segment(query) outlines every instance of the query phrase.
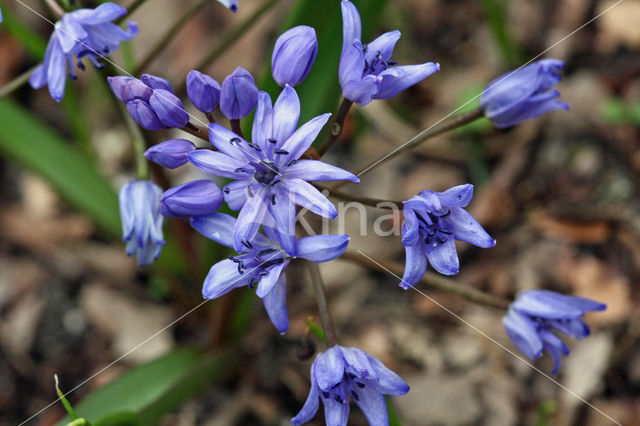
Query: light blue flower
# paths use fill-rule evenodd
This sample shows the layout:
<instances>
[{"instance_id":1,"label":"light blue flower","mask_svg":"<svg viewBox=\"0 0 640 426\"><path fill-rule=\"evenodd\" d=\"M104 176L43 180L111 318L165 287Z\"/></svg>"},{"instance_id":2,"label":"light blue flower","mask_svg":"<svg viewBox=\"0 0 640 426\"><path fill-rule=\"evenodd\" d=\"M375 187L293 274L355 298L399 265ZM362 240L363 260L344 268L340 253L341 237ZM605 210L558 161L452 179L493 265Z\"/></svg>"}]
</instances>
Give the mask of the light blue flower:
<instances>
[{"instance_id":1,"label":"light blue flower","mask_svg":"<svg viewBox=\"0 0 640 426\"><path fill-rule=\"evenodd\" d=\"M530 290L519 293L503 319L503 324L509 337L516 346L530 358L535 360L541 357L543 349L550 353L554 360L553 375L558 373L563 354L568 355L570 351L560 338L551 331L555 330L575 338L582 339L590 334L589 328L581 319L584 314L589 311L600 311L606 309L606 305L589 299L566 295L547 290Z\"/></svg>"},{"instance_id":2,"label":"light blue flower","mask_svg":"<svg viewBox=\"0 0 640 426\"><path fill-rule=\"evenodd\" d=\"M137 255L139 266L149 265L159 256L165 243L162 230L163 217L160 213L160 197L163 190L149 180L132 180L123 186L119 194L119 204L123 233L123 240L126 244L126 251L129 256Z\"/></svg>"},{"instance_id":3,"label":"light blue flower","mask_svg":"<svg viewBox=\"0 0 640 426\"><path fill-rule=\"evenodd\" d=\"M550 111L561 109L566 110L570 108L568 104L556 99L560 94L557 90L551 90L561 79L560 72L565 65L562 61L555 59L544 59L532 63L512 72L506 73L495 79L490 83L480 97L480 104L487 118L491 120L496 127L501 128L511 127L521 122L538 116Z\"/></svg>"},{"instance_id":4,"label":"light blue flower","mask_svg":"<svg viewBox=\"0 0 640 426\"><path fill-rule=\"evenodd\" d=\"M292 423L297 426L310 421L315 415L319 407L319 401L323 402L325 413L325 421L328 426L346 426L349 413L349 400L352 399L362 410L370 425L375 426L388 426L389 420L384 395L405 395L409 390L409 386L395 373L374 357L359 349L335 345L326 351L318 354L312 365L310 375L311 387L307 400L298 414L292 419Z\"/></svg>"},{"instance_id":5,"label":"light blue flower","mask_svg":"<svg viewBox=\"0 0 640 426\"><path fill-rule=\"evenodd\" d=\"M65 84L68 72L74 80L76 76L73 60L75 55L78 68L85 70L82 58L86 57L91 60L96 68L100 68L104 65L97 60L101 57L108 55L118 48L121 42L128 40L137 35L138 29L136 23L128 22L127 31L110 22L128 13L126 9L111 2L106 2L94 9L80 9L64 14L60 20L55 25L55 29L49 40L45 54L44 62L35 69L28 82L35 90L48 85L49 91L54 100L59 101L64 97Z\"/></svg>"}]
</instances>

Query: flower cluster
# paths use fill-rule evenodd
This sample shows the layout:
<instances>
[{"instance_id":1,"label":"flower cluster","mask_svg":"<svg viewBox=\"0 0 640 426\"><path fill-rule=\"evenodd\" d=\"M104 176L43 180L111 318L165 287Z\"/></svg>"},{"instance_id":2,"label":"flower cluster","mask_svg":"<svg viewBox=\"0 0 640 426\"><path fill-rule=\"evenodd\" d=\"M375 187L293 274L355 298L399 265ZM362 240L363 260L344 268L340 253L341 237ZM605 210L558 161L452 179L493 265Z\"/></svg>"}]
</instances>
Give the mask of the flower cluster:
<instances>
[{"instance_id":1,"label":"flower cluster","mask_svg":"<svg viewBox=\"0 0 640 426\"><path fill-rule=\"evenodd\" d=\"M35 90L48 85L51 96L54 100L59 101L64 97L65 86L68 70L72 79L76 78L73 62L75 56L78 68L85 69L82 59L88 57L97 69L104 65L97 60L108 55L119 47L120 43L136 36L138 32L137 24L130 22L126 30L122 29L111 21L126 15L126 9L111 2L106 2L94 9L80 9L64 14L60 21L55 24L55 29L48 42L43 63L37 67L28 82Z\"/></svg>"}]
</instances>

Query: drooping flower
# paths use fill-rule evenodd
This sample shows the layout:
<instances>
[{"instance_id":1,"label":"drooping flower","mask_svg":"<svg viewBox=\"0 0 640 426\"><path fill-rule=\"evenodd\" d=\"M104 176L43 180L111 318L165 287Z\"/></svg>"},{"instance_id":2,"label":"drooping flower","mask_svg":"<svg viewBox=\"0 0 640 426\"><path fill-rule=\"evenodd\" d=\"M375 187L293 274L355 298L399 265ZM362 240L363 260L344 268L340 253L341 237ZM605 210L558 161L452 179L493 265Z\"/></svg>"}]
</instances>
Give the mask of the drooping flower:
<instances>
[{"instance_id":1,"label":"drooping flower","mask_svg":"<svg viewBox=\"0 0 640 426\"><path fill-rule=\"evenodd\" d=\"M248 115L255 108L258 97L258 89L252 76L248 71L241 67L239 67L232 73L223 80L220 97L220 110L226 117L233 120L240 119Z\"/></svg>"},{"instance_id":2,"label":"drooping flower","mask_svg":"<svg viewBox=\"0 0 640 426\"><path fill-rule=\"evenodd\" d=\"M130 39L137 35L138 29L135 23L129 22L126 31L111 22L127 13L126 9L109 1L93 9L80 9L64 14L60 20L55 25L55 29L49 40L45 54L44 62L34 71L29 80L30 85L36 90L47 85L53 100L60 101L64 96L65 85L68 72L73 79L77 78L73 61L75 55L77 62L77 67L82 70L86 69L81 59L85 57L90 59L96 68L102 68L103 64L98 59L108 55L119 47L120 43Z\"/></svg>"},{"instance_id":3,"label":"drooping flower","mask_svg":"<svg viewBox=\"0 0 640 426\"><path fill-rule=\"evenodd\" d=\"M236 0L218 0L218 2L222 4L226 7L230 9L232 12L236 13L238 10L238 1Z\"/></svg>"},{"instance_id":4,"label":"drooping flower","mask_svg":"<svg viewBox=\"0 0 640 426\"><path fill-rule=\"evenodd\" d=\"M437 192L426 190L421 192L404 203L403 211L404 221L402 227L402 243L405 247L406 253L406 264L403 280L400 286L406 289L416 284L425 273L427 266L427 258L436 271L446 275L453 275L459 272L459 262L455 244L455 240L468 242L479 247L487 248L495 246L495 241L470 214L462 208L467 206L473 196L473 185L466 184L450 188L443 192Z\"/></svg>"},{"instance_id":5,"label":"drooping flower","mask_svg":"<svg viewBox=\"0 0 640 426\"><path fill-rule=\"evenodd\" d=\"M496 127L501 128L511 127L521 122L538 116L550 111L561 109L566 110L570 108L568 104L556 99L560 94L557 90L551 90L561 79L560 72L565 65L562 61L555 59L543 59L502 75L491 82L480 97L480 104L487 118L491 120Z\"/></svg>"},{"instance_id":6,"label":"drooping flower","mask_svg":"<svg viewBox=\"0 0 640 426\"><path fill-rule=\"evenodd\" d=\"M162 229L163 217L160 213L160 197L162 193L162 189L149 180L132 180L122 187L119 194L119 203L123 234L123 240L126 244L126 251L129 256L137 255L139 266L149 265L160 255L164 242Z\"/></svg>"},{"instance_id":7,"label":"drooping flower","mask_svg":"<svg viewBox=\"0 0 640 426\"><path fill-rule=\"evenodd\" d=\"M163 78L143 73L141 80L133 77L123 76L108 77L108 82L112 91L118 99L125 103L128 111L132 118L142 127L148 130L159 130L169 127L183 127L189 122L189 116L180 100L174 93L171 84Z\"/></svg>"},{"instance_id":8,"label":"drooping flower","mask_svg":"<svg viewBox=\"0 0 640 426\"><path fill-rule=\"evenodd\" d=\"M283 33L277 40L275 44L272 56L272 75L280 87L285 87L286 85L295 86L301 83L306 77L310 71L316 58L318 50L318 43L316 34L314 29L308 26L301 25L290 29Z\"/></svg>"},{"instance_id":9,"label":"drooping flower","mask_svg":"<svg viewBox=\"0 0 640 426\"><path fill-rule=\"evenodd\" d=\"M398 66L396 62L390 59L396 43L401 35L398 30L385 33L367 45L363 44L361 40L361 20L355 5L349 1L342 0L343 32L343 44L339 68L339 79L344 97L362 106L367 104L373 99L388 99L439 70L439 64L431 62L417 65Z\"/></svg>"},{"instance_id":10,"label":"drooping flower","mask_svg":"<svg viewBox=\"0 0 640 426\"><path fill-rule=\"evenodd\" d=\"M170 189L164 192L160 198L161 208L161 214L166 217L179 218L184 218L212 214L222 205L223 198L221 190L215 182L206 179L189 182Z\"/></svg>"},{"instance_id":11,"label":"drooping flower","mask_svg":"<svg viewBox=\"0 0 640 426\"><path fill-rule=\"evenodd\" d=\"M203 297L207 299L215 299L238 287L248 286L252 289L257 282L256 294L262 299L266 311L273 324L280 333L287 332L289 325L286 304L286 280L284 271L292 258L283 250L279 235L270 225L264 225L265 235L257 233L251 242L246 241L243 250L239 250L240 254L232 256L213 265L204 281L203 290ZM315 262L325 262L340 256L346 249L349 239L348 235L319 235L300 238L296 241L298 257ZM210 215L193 217L190 224L204 236L220 244L230 247L234 246L233 230L236 225L236 219L226 214L216 213Z\"/></svg>"},{"instance_id":12,"label":"drooping flower","mask_svg":"<svg viewBox=\"0 0 640 426\"><path fill-rule=\"evenodd\" d=\"M186 85L188 97L197 109L205 113L209 113L215 110L219 103L221 90L220 84L213 78L196 70L193 70L188 73L186 81Z\"/></svg>"},{"instance_id":13,"label":"drooping flower","mask_svg":"<svg viewBox=\"0 0 640 426\"><path fill-rule=\"evenodd\" d=\"M196 149L195 145L190 141L183 139L171 139L155 145L149 148L144 154L147 159L169 169L174 169L188 163L187 154Z\"/></svg>"},{"instance_id":14,"label":"drooping flower","mask_svg":"<svg viewBox=\"0 0 640 426\"><path fill-rule=\"evenodd\" d=\"M287 85L273 106L267 92L260 92L252 133L253 142L248 142L229 130L217 124L209 124L209 135L212 143L219 151L200 149L187 154L190 162L206 173L235 180L224 187L223 191L226 202L232 210L240 210L235 230L234 248L239 252L255 237L261 224L270 217L275 223L275 227L280 236L282 246L290 255L295 256L295 204L299 205L317 214L334 219L337 214L335 207L328 199L307 181L343 180L360 181L355 175L342 169L314 160L299 159L310 146L331 114L326 114L316 117L296 130L300 111L299 99L294 89Z\"/></svg>"},{"instance_id":15,"label":"drooping flower","mask_svg":"<svg viewBox=\"0 0 640 426\"><path fill-rule=\"evenodd\" d=\"M311 387L307 400L298 414L292 419L292 423L297 426L307 422L313 418L319 407L319 400L323 402L325 413L325 420L327 425L336 426L346 426L349 412L349 400L353 399L365 415L370 425L375 426L389 425L389 420L384 395L405 395L409 390L409 386L395 373L374 357L359 349L335 345L326 351L318 354L311 367Z\"/></svg>"},{"instance_id":16,"label":"drooping flower","mask_svg":"<svg viewBox=\"0 0 640 426\"><path fill-rule=\"evenodd\" d=\"M568 355L570 351L560 338L551 331L555 330L578 339L582 339L590 334L589 328L581 319L584 314L589 311L600 311L606 309L606 305L586 298L570 296L547 290L530 290L519 293L514 302L510 306L508 312L503 318L503 324L510 339L528 357L535 360L541 357L543 349L550 353L554 360L553 375L558 373L563 354Z\"/></svg>"}]
</instances>

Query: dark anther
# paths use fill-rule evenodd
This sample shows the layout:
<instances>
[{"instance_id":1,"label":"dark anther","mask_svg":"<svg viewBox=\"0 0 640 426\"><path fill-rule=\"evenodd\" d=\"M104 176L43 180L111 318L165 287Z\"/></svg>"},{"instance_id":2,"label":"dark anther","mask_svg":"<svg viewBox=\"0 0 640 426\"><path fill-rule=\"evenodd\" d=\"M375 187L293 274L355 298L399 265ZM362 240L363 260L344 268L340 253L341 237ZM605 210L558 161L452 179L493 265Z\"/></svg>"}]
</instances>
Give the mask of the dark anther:
<instances>
[{"instance_id":1,"label":"dark anther","mask_svg":"<svg viewBox=\"0 0 640 426\"><path fill-rule=\"evenodd\" d=\"M449 215L450 215L451 211L450 208L446 213L440 216L441 218L446 217Z\"/></svg>"},{"instance_id":2,"label":"dark anther","mask_svg":"<svg viewBox=\"0 0 640 426\"><path fill-rule=\"evenodd\" d=\"M363 47L363 53L365 53L366 54L368 50L368 46L367 44L363 44L362 49Z\"/></svg>"},{"instance_id":3,"label":"dark anther","mask_svg":"<svg viewBox=\"0 0 640 426\"><path fill-rule=\"evenodd\" d=\"M263 151L262 150L259 145L258 145L255 143L248 143L250 147L254 149L259 152Z\"/></svg>"},{"instance_id":4,"label":"dark anther","mask_svg":"<svg viewBox=\"0 0 640 426\"><path fill-rule=\"evenodd\" d=\"M234 137L229 140L230 145L231 144L238 143L238 145L241 141L241 139L237 137Z\"/></svg>"},{"instance_id":5,"label":"dark anther","mask_svg":"<svg viewBox=\"0 0 640 426\"><path fill-rule=\"evenodd\" d=\"M245 172L245 168L241 167L237 168L235 170L236 173L241 173Z\"/></svg>"},{"instance_id":6,"label":"dark anther","mask_svg":"<svg viewBox=\"0 0 640 426\"><path fill-rule=\"evenodd\" d=\"M256 281L252 279L249 284L248 287L251 289L253 289L255 286Z\"/></svg>"},{"instance_id":7,"label":"dark anther","mask_svg":"<svg viewBox=\"0 0 640 426\"><path fill-rule=\"evenodd\" d=\"M329 392L323 391L322 390L322 394L325 399L328 399L330 396Z\"/></svg>"},{"instance_id":8,"label":"dark anther","mask_svg":"<svg viewBox=\"0 0 640 426\"><path fill-rule=\"evenodd\" d=\"M275 152L275 154L286 155L290 154L289 153L289 151L282 149L276 149Z\"/></svg>"},{"instance_id":9,"label":"dark anther","mask_svg":"<svg viewBox=\"0 0 640 426\"><path fill-rule=\"evenodd\" d=\"M360 388L364 388L365 386L365 384L360 382L355 382L358 387Z\"/></svg>"},{"instance_id":10,"label":"dark anther","mask_svg":"<svg viewBox=\"0 0 640 426\"><path fill-rule=\"evenodd\" d=\"M252 244L247 240L244 239L241 241L244 246L250 249L252 248Z\"/></svg>"},{"instance_id":11,"label":"dark anther","mask_svg":"<svg viewBox=\"0 0 640 426\"><path fill-rule=\"evenodd\" d=\"M341 404L345 403L344 402L339 396L340 395L335 395L334 398L335 401Z\"/></svg>"},{"instance_id":12,"label":"dark anther","mask_svg":"<svg viewBox=\"0 0 640 426\"><path fill-rule=\"evenodd\" d=\"M276 205L276 199L275 194L271 194L269 197L271 201L272 206L273 205Z\"/></svg>"},{"instance_id":13,"label":"dark anther","mask_svg":"<svg viewBox=\"0 0 640 426\"><path fill-rule=\"evenodd\" d=\"M439 236L439 235L435 237L436 241L441 244L445 243L447 240L447 238L442 236Z\"/></svg>"},{"instance_id":14,"label":"dark anther","mask_svg":"<svg viewBox=\"0 0 640 426\"><path fill-rule=\"evenodd\" d=\"M77 67L83 71L85 71L85 69L86 69L84 64L80 61L77 62Z\"/></svg>"},{"instance_id":15,"label":"dark anther","mask_svg":"<svg viewBox=\"0 0 640 426\"><path fill-rule=\"evenodd\" d=\"M223 190L224 194L228 194L227 195L230 193L230 189L228 188L224 188Z\"/></svg>"},{"instance_id":16,"label":"dark anther","mask_svg":"<svg viewBox=\"0 0 640 426\"><path fill-rule=\"evenodd\" d=\"M269 274L269 272L267 271L263 271L265 270L261 271L257 274L263 277Z\"/></svg>"},{"instance_id":17,"label":"dark anther","mask_svg":"<svg viewBox=\"0 0 640 426\"><path fill-rule=\"evenodd\" d=\"M232 255L231 255L227 258L230 260L234 262L235 263L239 263L243 262Z\"/></svg>"},{"instance_id":18,"label":"dark anther","mask_svg":"<svg viewBox=\"0 0 640 426\"><path fill-rule=\"evenodd\" d=\"M298 161L296 160L292 160L285 165L288 167L296 163Z\"/></svg>"},{"instance_id":19,"label":"dark anther","mask_svg":"<svg viewBox=\"0 0 640 426\"><path fill-rule=\"evenodd\" d=\"M243 264L240 260L237 265L238 272L241 276L243 274L245 270L244 269Z\"/></svg>"},{"instance_id":20,"label":"dark anther","mask_svg":"<svg viewBox=\"0 0 640 426\"><path fill-rule=\"evenodd\" d=\"M266 140L270 143L275 144L277 143L277 140L273 138L269 138Z\"/></svg>"},{"instance_id":21,"label":"dark anther","mask_svg":"<svg viewBox=\"0 0 640 426\"><path fill-rule=\"evenodd\" d=\"M275 259L264 262L261 266L261 267L265 269L272 266L280 264L284 262L284 259L282 258L277 258L279 259Z\"/></svg>"},{"instance_id":22,"label":"dark anther","mask_svg":"<svg viewBox=\"0 0 640 426\"><path fill-rule=\"evenodd\" d=\"M445 228L441 228L443 229L440 229L440 232L448 235L452 234L452 231L449 230Z\"/></svg>"},{"instance_id":23,"label":"dark anther","mask_svg":"<svg viewBox=\"0 0 640 426\"><path fill-rule=\"evenodd\" d=\"M353 390L351 390L351 394L353 398L357 401L359 401L359 397L357 393Z\"/></svg>"},{"instance_id":24,"label":"dark anther","mask_svg":"<svg viewBox=\"0 0 640 426\"><path fill-rule=\"evenodd\" d=\"M267 254L273 253L274 252L278 250L274 249L270 248L272 249L265 249L259 252L258 255L259 256L263 256Z\"/></svg>"},{"instance_id":25,"label":"dark anther","mask_svg":"<svg viewBox=\"0 0 640 426\"><path fill-rule=\"evenodd\" d=\"M356 375L352 374L354 373L346 372L346 374L349 378L354 379L356 378Z\"/></svg>"},{"instance_id":26,"label":"dark anther","mask_svg":"<svg viewBox=\"0 0 640 426\"><path fill-rule=\"evenodd\" d=\"M388 67L394 67L398 65L398 62L394 61L389 61L386 63Z\"/></svg>"}]
</instances>

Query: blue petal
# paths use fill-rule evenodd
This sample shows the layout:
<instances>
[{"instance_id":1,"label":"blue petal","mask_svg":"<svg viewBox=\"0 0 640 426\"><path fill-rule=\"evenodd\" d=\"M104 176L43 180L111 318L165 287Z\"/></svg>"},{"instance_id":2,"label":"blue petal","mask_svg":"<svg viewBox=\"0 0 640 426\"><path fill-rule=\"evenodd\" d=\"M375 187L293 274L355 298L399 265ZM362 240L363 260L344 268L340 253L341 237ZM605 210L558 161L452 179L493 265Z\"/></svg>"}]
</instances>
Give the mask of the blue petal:
<instances>
[{"instance_id":1,"label":"blue petal","mask_svg":"<svg viewBox=\"0 0 640 426\"><path fill-rule=\"evenodd\" d=\"M587 325L580 319L576 318L577 319L563 320L548 320L548 324L549 324L555 329L569 336L580 339L585 337L589 335L590 331Z\"/></svg>"},{"instance_id":2,"label":"blue petal","mask_svg":"<svg viewBox=\"0 0 640 426\"><path fill-rule=\"evenodd\" d=\"M393 97L407 88L416 84L437 71L441 68L438 63L429 62L418 65L395 66L382 71L379 75L382 79L378 93L373 97L376 99L387 99Z\"/></svg>"},{"instance_id":3,"label":"blue petal","mask_svg":"<svg viewBox=\"0 0 640 426\"><path fill-rule=\"evenodd\" d=\"M357 183L359 182L359 178L350 172L335 166L327 164L321 161L313 160L299 160L294 164L285 169L283 173L286 178L298 178L307 181L349 180L349 181Z\"/></svg>"},{"instance_id":4,"label":"blue petal","mask_svg":"<svg viewBox=\"0 0 640 426\"><path fill-rule=\"evenodd\" d=\"M527 290L519 293L512 305L514 309L532 316L553 319L569 319L578 318L585 314L585 310L598 310L603 309L603 305L588 299L574 298L578 300L573 303L573 296L566 296L559 293L547 290Z\"/></svg>"},{"instance_id":5,"label":"blue petal","mask_svg":"<svg viewBox=\"0 0 640 426\"><path fill-rule=\"evenodd\" d=\"M289 137L280 148L288 152L288 155L282 155L281 165L289 161L298 159L311 145L331 115L329 112L316 117L306 123L296 130L290 138Z\"/></svg>"},{"instance_id":6,"label":"blue petal","mask_svg":"<svg viewBox=\"0 0 640 426\"><path fill-rule=\"evenodd\" d=\"M371 42L367 44L367 52L365 56L366 62L370 64L373 60L375 58L380 54L382 61L388 61L392 55L395 46L401 35L400 31L396 30L394 31L386 32Z\"/></svg>"},{"instance_id":7,"label":"blue petal","mask_svg":"<svg viewBox=\"0 0 640 426\"><path fill-rule=\"evenodd\" d=\"M472 199L474 191L474 186L471 184L466 184L453 187L443 192L437 193L437 195L440 199L443 205L449 207L466 207Z\"/></svg>"},{"instance_id":8,"label":"blue petal","mask_svg":"<svg viewBox=\"0 0 640 426\"><path fill-rule=\"evenodd\" d=\"M344 93L345 86L351 82L359 82L363 77L363 70L366 68L365 57L362 44L360 40L353 40L352 42L344 46L341 55L339 66L339 81Z\"/></svg>"},{"instance_id":9,"label":"blue petal","mask_svg":"<svg viewBox=\"0 0 640 426\"><path fill-rule=\"evenodd\" d=\"M289 328L288 314L286 304L286 279L284 274L282 274L273 288L263 299L263 303L266 311L272 323L281 334L284 334Z\"/></svg>"},{"instance_id":10,"label":"blue petal","mask_svg":"<svg viewBox=\"0 0 640 426\"><path fill-rule=\"evenodd\" d=\"M345 362L340 348L336 345L323 352L318 354L313 364L314 370L314 378L318 386L321 391L328 391L336 385L342 382L345 368Z\"/></svg>"},{"instance_id":11,"label":"blue petal","mask_svg":"<svg viewBox=\"0 0 640 426\"><path fill-rule=\"evenodd\" d=\"M57 101L61 101L64 96L67 73L67 58L64 53L58 42L55 42L50 52L50 55L47 72L46 70L48 88L52 98Z\"/></svg>"},{"instance_id":12,"label":"blue petal","mask_svg":"<svg viewBox=\"0 0 640 426\"><path fill-rule=\"evenodd\" d=\"M487 87L480 97L480 104L485 113L488 117L493 116L499 116L523 101L538 91L544 78L545 73L537 61L514 71L510 71L498 77L489 83Z\"/></svg>"},{"instance_id":13,"label":"blue petal","mask_svg":"<svg viewBox=\"0 0 640 426\"><path fill-rule=\"evenodd\" d=\"M557 374L562 360L562 355L568 355L570 352L564 343L556 336L552 333L545 330L541 330L539 334L541 339L543 343L544 349L548 351L551 355L554 361L554 366L551 372L552 376L553 375Z\"/></svg>"},{"instance_id":14,"label":"blue petal","mask_svg":"<svg viewBox=\"0 0 640 426\"><path fill-rule=\"evenodd\" d=\"M373 75L368 75L360 80L351 80L342 85L342 94L348 99L355 102L360 106L365 106L375 97L379 90L382 80L380 77Z\"/></svg>"},{"instance_id":15,"label":"blue petal","mask_svg":"<svg viewBox=\"0 0 640 426\"><path fill-rule=\"evenodd\" d=\"M247 199L248 195L250 180L238 180L229 183L224 187L223 192L224 198L226 202L231 210L236 211L240 210L245 203Z\"/></svg>"},{"instance_id":16,"label":"blue petal","mask_svg":"<svg viewBox=\"0 0 640 426\"><path fill-rule=\"evenodd\" d=\"M435 270L444 275L456 275L459 271L459 261L456 250L455 242L453 238L448 238L443 244L436 243L436 248L431 245L426 245L427 258Z\"/></svg>"},{"instance_id":17,"label":"blue petal","mask_svg":"<svg viewBox=\"0 0 640 426\"><path fill-rule=\"evenodd\" d=\"M166 127L159 119L148 103L140 99L134 99L126 102L126 107L130 115L138 125L147 130L160 130L166 128Z\"/></svg>"},{"instance_id":18,"label":"blue petal","mask_svg":"<svg viewBox=\"0 0 640 426\"><path fill-rule=\"evenodd\" d=\"M93 25L102 23L112 21L123 16L127 13L126 9L118 5L111 2L107 2L98 6L89 13L85 14L81 17L76 17L76 20L86 25ZM73 13L75 18L77 11Z\"/></svg>"},{"instance_id":19,"label":"blue petal","mask_svg":"<svg viewBox=\"0 0 640 426\"><path fill-rule=\"evenodd\" d=\"M343 403L338 402L330 397L323 400L325 415L325 421L327 425L336 426L347 426L347 424L350 407L348 400Z\"/></svg>"},{"instance_id":20,"label":"blue petal","mask_svg":"<svg viewBox=\"0 0 640 426\"><path fill-rule=\"evenodd\" d=\"M243 241L247 241L251 242L255 237L267 211L266 193L263 187L254 193L253 197L249 197L238 216L234 233L234 248L239 252L245 251L246 247Z\"/></svg>"},{"instance_id":21,"label":"blue petal","mask_svg":"<svg viewBox=\"0 0 640 426\"><path fill-rule=\"evenodd\" d=\"M388 414L384 396L370 385L365 387L352 390L357 396L357 399L352 393L352 397L363 413L368 421L370 426L389 426L389 421Z\"/></svg>"},{"instance_id":22,"label":"blue petal","mask_svg":"<svg viewBox=\"0 0 640 426\"><path fill-rule=\"evenodd\" d=\"M214 213L209 215L192 217L190 220L191 226L204 236L222 245L233 248L234 244L234 236L233 232L236 222L236 218L226 214L220 213Z\"/></svg>"},{"instance_id":23,"label":"blue petal","mask_svg":"<svg viewBox=\"0 0 640 426\"><path fill-rule=\"evenodd\" d=\"M369 354L366 354L373 370L373 375L379 391L384 394L397 396L406 394L410 389L407 383L398 375L387 367L379 360Z\"/></svg>"},{"instance_id":24,"label":"blue petal","mask_svg":"<svg viewBox=\"0 0 640 426\"><path fill-rule=\"evenodd\" d=\"M230 130L216 123L211 123L209 126L209 138L212 144L222 152L238 160L245 162L247 159L242 150L238 146L237 142L232 143L231 141L238 139L245 145L248 143Z\"/></svg>"},{"instance_id":25,"label":"blue petal","mask_svg":"<svg viewBox=\"0 0 640 426\"><path fill-rule=\"evenodd\" d=\"M204 299L215 299L225 294L235 288L248 285L253 274L247 273L240 275L238 271L238 265L229 259L225 259L212 266L204 282L202 292Z\"/></svg>"},{"instance_id":26,"label":"blue petal","mask_svg":"<svg viewBox=\"0 0 640 426\"><path fill-rule=\"evenodd\" d=\"M233 12L236 13L238 10L238 1L236 0L218 0L218 2L222 4Z\"/></svg>"},{"instance_id":27,"label":"blue petal","mask_svg":"<svg viewBox=\"0 0 640 426\"><path fill-rule=\"evenodd\" d=\"M208 174L228 178L237 179L250 178L254 169L245 162L240 161L223 153L213 151L206 149L198 149L187 154L189 161L199 169Z\"/></svg>"},{"instance_id":28,"label":"blue petal","mask_svg":"<svg viewBox=\"0 0 640 426\"><path fill-rule=\"evenodd\" d=\"M179 98L169 91L162 89L155 89L150 98L149 103L162 123L168 127L181 127L186 125L189 121L189 116Z\"/></svg>"},{"instance_id":29,"label":"blue petal","mask_svg":"<svg viewBox=\"0 0 640 426\"><path fill-rule=\"evenodd\" d=\"M472 216L462 208L456 207L450 208L450 213L447 217L443 219L446 223L450 224L450 227L453 231L453 235L455 239L467 242L479 247L486 248L494 247L496 242Z\"/></svg>"},{"instance_id":30,"label":"blue petal","mask_svg":"<svg viewBox=\"0 0 640 426\"><path fill-rule=\"evenodd\" d=\"M258 95L258 100L252 130L252 138L253 142L258 144L263 150L267 149L269 145L268 139L272 138L273 132L273 111L271 99L268 93L261 91Z\"/></svg>"},{"instance_id":31,"label":"blue petal","mask_svg":"<svg viewBox=\"0 0 640 426\"><path fill-rule=\"evenodd\" d=\"M528 317L520 313L511 307L502 320L506 332L513 343L528 357L532 359L538 359L541 355L543 344L537 332L537 328L534 322Z\"/></svg>"},{"instance_id":32,"label":"blue petal","mask_svg":"<svg viewBox=\"0 0 640 426\"><path fill-rule=\"evenodd\" d=\"M345 234L340 235L319 235L303 237L297 240L297 256L315 262L326 262L334 259L343 254L347 247L349 242L349 236Z\"/></svg>"},{"instance_id":33,"label":"blue petal","mask_svg":"<svg viewBox=\"0 0 640 426\"><path fill-rule=\"evenodd\" d=\"M357 8L349 1L342 0L341 6L343 25L343 51L345 46L352 44L353 40L361 40L361 20Z\"/></svg>"},{"instance_id":34,"label":"blue petal","mask_svg":"<svg viewBox=\"0 0 640 426\"><path fill-rule=\"evenodd\" d=\"M261 298L264 298L267 294L273 290L288 264L288 261L284 261L284 262L270 267L266 270L267 274L263 276L256 290L256 295ZM264 262L262 263L267 263L271 260L280 256L279 251L270 256L266 256L263 258Z\"/></svg>"},{"instance_id":35,"label":"blue petal","mask_svg":"<svg viewBox=\"0 0 640 426\"><path fill-rule=\"evenodd\" d=\"M419 222L417 218L414 210L410 206L405 203L403 209L403 220L401 232L402 238L401 242L403 246L407 247L416 245L420 236L419 233ZM425 254L426 257L426 251Z\"/></svg>"},{"instance_id":36,"label":"blue petal","mask_svg":"<svg viewBox=\"0 0 640 426\"><path fill-rule=\"evenodd\" d=\"M60 21L55 24L55 32L63 52L67 54L71 52L77 44L87 37L88 35L82 25L73 18L72 14L65 14Z\"/></svg>"},{"instance_id":37,"label":"blue petal","mask_svg":"<svg viewBox=\"0 0 640 426\"><path fill-rule=\"evenodd\" d=\"M505 128L510 127L527 120L555 110L569 110L570 106L566 103L562 101L553 99L560 95L558 91L545 92L545 93L533 96L512 109L500 115L492 116L487 115L496 127L501 128Z\"/></svg>"},{"instance_id":38,"label":"blue petal","mask_svg":"<svg viewBox=\"0 0 640 426\"><path fill-rule=\"evenodd\" d=\"M291 202L306 208L314 213L328 218L333 219L337 216L337 211L335 207L323 194L310 184L300 179L287 179L280 184L285 185L289 192L289 197Z\"/></svg>"},{"instance_id":39,"label":"blue petal","mask_svg":"<svg viewBox=\"0 0 640 426\"><path fill-rule=\"evenodd\" d=\"M169 81L161 77L156 76L149 74L142 74L141 79L142 82L149 87L154 90L158 89L167 91L174 95L175 95L173 88Z\"/></svg>"},{"instance_id":40,"label":"blue petal","mask_svg":"<svg viewBox=\"0 0 640 426\"><path fill-rule=\"evenodd\" d=\"M187 155L190 152L194 151L196 148L192 142L184 139L171 139L157 144L149 148L144 154L145 158L169 169L174 169L183 165L189 162Z\"/></svg>"},{"instance_id":41,"label":"blue petal","mask_svg":"<svg viewBox=\"0 0 640 426\"><path fill-rule=\"evenodd\" d=\"M222 192L216 183L207 179L191 181L165 191L160 198L161 208L161 212L165 217L184 218L209 214L214 212L221 206L223 199Z\"/></svg>"},{"instance_id":42,"label":"blue petal","mask_svg":"<svg viewBox=\"0 0 640 426\"><path fill-rule=\"evenodd\" d=\"M357 348L340 346L340 347L345 364L345 371L346 371L360 378L369 378L374 379L374 370L370 363L368 355L363 351Z\"/></svg>"},{"instance_id":43,"label":"blue petal","mask_svg":"<svg viewBox=\"0 0 640 426\"><path fill-rule=\"evenodd\" d=\"M278 241L290 256L296 256L295 222L296 216L296 212L295 205L291 199L287 191L280 187L276 187L271 194L271 198L268 202L268 209L275 223L275 230L278 234Z\"/></svg>"},{"instance_id":44,"label":"blue petal","mask_svg":"<svg viewBox=\"0 0 640 426\"><path fill-rule=\"evenodd\" d=\"M285 141L291 137L297 127L300 114L300 103L298 95L293 87L287 85L283 90L274 104L273 113L273 137L277 142L278 147L283 145Z\"/></svg>"},{"instance_id":45,"label":"blue petal","mask_svg":"<svg viewBox=\"0 0 640 426\"><path fill-rule=\"evenodd\" d=\"M312 380L311 388L308 396L302 408L295 417L290 420L296 426L302 425L312 419L315 415L319 407L319 400L320 396L318 390L318 388L314 381Z\"/></svg>"},{"instance_id":46,"label":"blue petal","mask_svg":"<svg viewBox=\"0 0 640 426\"><path fill-rule=\"evenodd\" d=\"M422 242L418 242L416 245L410 246L405 246L406 256L406 261L404 273L402 281L399 285L404 289L407 289L414 286L422 277L425 273L427 268L427 260L425 246Z\"/></svg>"}]
</instances>

